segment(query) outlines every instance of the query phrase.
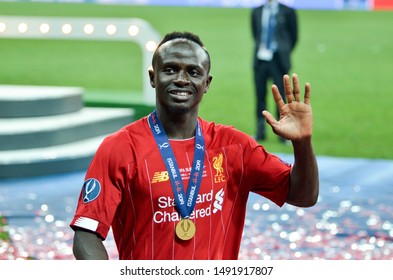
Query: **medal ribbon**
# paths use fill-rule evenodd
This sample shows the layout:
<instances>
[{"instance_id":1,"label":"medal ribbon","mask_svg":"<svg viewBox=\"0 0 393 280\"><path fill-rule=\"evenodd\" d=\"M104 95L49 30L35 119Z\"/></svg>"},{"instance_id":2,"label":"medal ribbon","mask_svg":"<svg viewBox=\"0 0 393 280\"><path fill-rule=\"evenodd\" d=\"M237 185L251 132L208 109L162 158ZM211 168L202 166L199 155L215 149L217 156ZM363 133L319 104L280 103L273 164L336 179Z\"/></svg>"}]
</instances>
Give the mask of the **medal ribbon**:
<instances>
[{"instance_id":1,"label":"medal ribbon","mask_svg":"<svg viewBox=\"0 0 393 280\"><path fill-rule=\"evenodd\" d=\"M184 192L184 187L179 169L172 149L169 143L169 141L162 125L158 118L156 111L153 111L149 116L148 120L152 132L169 175L176 205L182 218L188 218L194 209L201 182L204 162L204 140L199 123L197 121L195 140L194 157L192 165L191 174L188 184L187 193Z\"/></svg>"}]
</instances>

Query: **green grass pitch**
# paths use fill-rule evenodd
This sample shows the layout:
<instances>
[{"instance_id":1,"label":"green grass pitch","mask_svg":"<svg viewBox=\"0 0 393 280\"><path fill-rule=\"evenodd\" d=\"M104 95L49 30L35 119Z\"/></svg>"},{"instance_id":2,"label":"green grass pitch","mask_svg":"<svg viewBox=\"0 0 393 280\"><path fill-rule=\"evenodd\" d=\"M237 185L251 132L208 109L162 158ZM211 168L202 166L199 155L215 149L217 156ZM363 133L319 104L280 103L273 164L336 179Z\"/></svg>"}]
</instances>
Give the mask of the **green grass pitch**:
<instances>
[{"instance_id":1,"label":"green grass pitch","mask_svg":"<svg viewBox=\"0 0 393 280\"><path fill-rule=\"evenodd\" d=\"M299 10L299 42L293 54L293 67L290 72L299 74L301 83L310 82L312 90L312 101L314 116L314 134L313 139L317 155L393 159L393 92L393 43L392 30L393 12L347 11L321 11ZM219 8L120 6L85 4L33 3L18 3L0 2L0 15L99 17L136 17L146 19L162 34L172 31L191 31L199 34L211 53L213 83L201 106L200 115L208 120L232 125L252 135L255 127L254 106L254 93L252 81L252 45L250 27L250 10L243 8ZM0 39L0 84L19 84L81 86L87 88L86 100L88 104L104 102L128 105L128 93L141 91L142 74L140 70L141 60L140 51L135 44L124 42L103 42L36 40ZM293 148L281 145L271 132L264 144L270 152L290 153ZM271 97L269 110L274 110Z\"/></svg>"}]
</instances>

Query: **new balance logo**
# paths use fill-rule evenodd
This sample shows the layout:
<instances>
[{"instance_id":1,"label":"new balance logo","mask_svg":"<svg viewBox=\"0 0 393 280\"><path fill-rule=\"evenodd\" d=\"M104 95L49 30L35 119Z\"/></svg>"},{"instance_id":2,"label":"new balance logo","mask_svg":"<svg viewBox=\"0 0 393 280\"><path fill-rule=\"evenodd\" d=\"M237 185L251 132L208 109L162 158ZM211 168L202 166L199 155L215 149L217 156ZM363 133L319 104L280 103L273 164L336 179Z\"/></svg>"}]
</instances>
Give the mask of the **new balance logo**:
<instances>
[{"instance_id":1,"label":"new balance logo","mask_svg":"<svg viewBox=\"0 0 393 280\"><path fill-rule=\"evenodd\" d=\"M218 212L218 211L222 211L222 207L224 199L223 197L224 195L224 189L220 189L215 196L215 200L213 205L214 207L213 212L214 214Z\"/></svg>"},{"instance_id":2,"label":"new balance logo","mask_svg":"<svg viewBox=\"0 0 393 280\"><path fill-rule=\"evenodd\" d=\"M160 172L155 172L153 177L152 182L153 183L168 181L169 179L168 172L166 171L162 171Z\"/></svg>"}]
</instances>

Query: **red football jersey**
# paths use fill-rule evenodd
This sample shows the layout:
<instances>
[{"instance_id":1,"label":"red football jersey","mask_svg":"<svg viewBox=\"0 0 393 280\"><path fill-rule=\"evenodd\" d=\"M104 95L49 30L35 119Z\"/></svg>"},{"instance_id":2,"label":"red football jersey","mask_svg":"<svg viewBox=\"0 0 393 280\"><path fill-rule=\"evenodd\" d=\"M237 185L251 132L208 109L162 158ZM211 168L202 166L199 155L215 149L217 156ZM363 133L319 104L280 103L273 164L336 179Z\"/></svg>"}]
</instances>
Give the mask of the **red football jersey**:
<instances>
[{"instance_id":1,"label":"red football jersey","mask_svg":"<svg viewBox=\"0 0 393 280\"><path fill-rule=\"evenodd\" d=\"M128 125L106 138L98 149L87 172L75 215L71 223L72 228L80 227L95 232L105 240L111 226L113 232L120 259L237 259L244 225L247 200L250 192L255 192L269 199L280 206L284 205L289 189L289 177L291 166L281 161L277 156L267 153L264 148L249 136L229 126L219 125L198 118L205 140L205 156L202 180L195 207L190 218L196 225L196 234L191 240L183 241L176 237L175 228L180 216L175 206L173 193L168 174L146 117ZM183 140L170 140L183 181L183 186L187 188L194 152L194 138Z\"/></svg>"}]
</instances>

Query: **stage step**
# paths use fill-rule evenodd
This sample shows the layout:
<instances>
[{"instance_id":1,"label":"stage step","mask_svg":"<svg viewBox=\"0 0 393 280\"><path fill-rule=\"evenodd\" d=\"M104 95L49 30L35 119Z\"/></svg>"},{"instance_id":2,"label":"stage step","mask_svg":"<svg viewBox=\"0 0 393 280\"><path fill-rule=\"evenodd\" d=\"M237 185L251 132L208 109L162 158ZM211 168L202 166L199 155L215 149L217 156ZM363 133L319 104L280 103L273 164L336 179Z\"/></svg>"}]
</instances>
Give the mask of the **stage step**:
<instances>
[{"instance_id":1,"label":"stage step","mask_svg":"<svg viewBox=\"0 0 393 280\"><path fill-rule=\"evenodd\" d=\"M78 87L65 87L43 86L4 85L0 85L0 118L34 117L41 116L57 115L66 113L75 112L83 108L83 104L82 97L84 90Z\"/></svg>"},{"instance_id":2,"label":"stage step","mask_svg":"<svg viewBox=\"0 0 393 280\"><path fill-rule=\"evenodd\" d=\"M24 149L45 147L59 145L68 143L113 132L114 128L119 128L124 125L131 122L132 118L129 109L97 108L84 108L77 112L53 116L29 118L6 118L0 119L0 150L7 150Z\"/></svg>"},{"instance_id":3,"label":"stage step","mask_svg":"<svg viewBox=\"0 0 393 280\"><path fill-rule=\"evenodd\" d=\"M66 144L48 147L31 149L12 150L0 152L0 178L21 177L52 174L82 170L87 168L95 152L105 136L100 136Z\"/></svg>"},{"instance_id":4,"label":"stage step","mask_svg":"<svg viewBox=\"0 0 393 280\"><path fill-rule=\"evenodd\" d=\"M114 132L133 121L135 113L133 109L118 108L103 108L83 107L82 99L84 90L76 87L16 86L7 86L0 86L0 178L23 177L67 172L87 169L90 162L96 150L104 137Z\"/></svg>"}]
</instances>

